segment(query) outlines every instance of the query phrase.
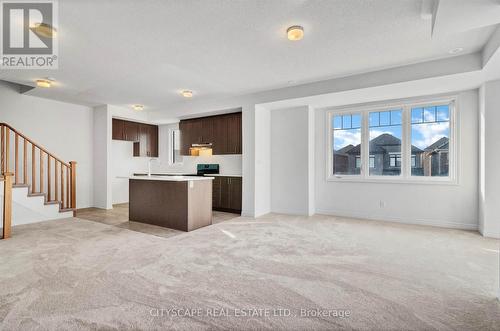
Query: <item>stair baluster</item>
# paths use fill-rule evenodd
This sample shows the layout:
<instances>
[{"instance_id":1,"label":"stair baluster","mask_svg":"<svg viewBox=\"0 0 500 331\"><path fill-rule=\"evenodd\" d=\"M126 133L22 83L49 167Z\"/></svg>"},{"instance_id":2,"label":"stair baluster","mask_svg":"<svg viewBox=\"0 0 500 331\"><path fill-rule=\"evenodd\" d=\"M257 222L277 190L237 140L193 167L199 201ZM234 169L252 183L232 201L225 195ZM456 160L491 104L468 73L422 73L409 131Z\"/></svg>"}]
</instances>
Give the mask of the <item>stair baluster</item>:
<instances>
[{"instance_id":1,"label":"stair baluster","mask_svg":"<svg viewBox=\"0 0 500 331\"><path fill-rule=\"evenodd\" d=\"M30 195L44 196L46 204L59 204L59 208L61 212L72 211L75 215L76 205L76 162L72 161L67 164L30 139L6 123L0 123L0 172L4 185L4 190L8 189L9 185L14 187L19 186L29 187L28 191ZM11 197L11 191L8 195L4 193L3 204L5 205L3 214L4 230L4 238L10 237L10 224L11 216L7 217L5 214L11 213L12 207ZM31 145L31 162L29 162L29 145ZM47 171L45 171L45 154L47 159L46 161ZM29 175L29 165L31 165L31 178ZM6 222L9 224L9 228L4 227ZM12 153L14 160L10 159L12 149ZM52 159L54 168L52 174ZM39 164L37 164L37 152L38 156ZM11 147L11 134L13 141ZM14 171L11 173L12 165ZM54 185L54 192L51 190ZM19 151L22 147L22 153ZM22 156L22 165L20 160Z\"/></svg>"}]
</instances>

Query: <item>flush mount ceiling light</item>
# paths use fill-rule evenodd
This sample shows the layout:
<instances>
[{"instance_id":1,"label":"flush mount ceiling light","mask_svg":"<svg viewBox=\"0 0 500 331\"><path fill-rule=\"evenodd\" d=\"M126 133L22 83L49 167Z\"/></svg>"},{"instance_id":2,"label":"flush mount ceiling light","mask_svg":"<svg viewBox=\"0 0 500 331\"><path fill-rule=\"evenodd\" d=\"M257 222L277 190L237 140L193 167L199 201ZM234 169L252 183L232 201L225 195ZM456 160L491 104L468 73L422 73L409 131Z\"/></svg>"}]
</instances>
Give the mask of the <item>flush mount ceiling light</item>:
<instances>
[{"instance_id":1,"label":"flush mount ceiling light","mask_svg":"<svg viewBox=\"0 0 500 331\"><path fill-rule=\"evenodd\" d=\"M452 54L457 54L465 50L463 49L465 48L459 47L449 50L449 53Z\"/></svg>"},{"instance_id":2,"label":"flush mount ceiling light","mask_svg":"<svg viewBox=\"0 0 500 331\"><path fill-rule=\"evenodd\" d=\"M48 79L39 79L37 80L36 81L36 86L39 87L46 88L50 88L52 84L52 80Z\"/></svg>"},{"instance_id":3,"label":"flush mount ceiling light","mask_svg":"<svg viewBox=\"0 0 500 331\"><path fill-rule=\"evenodd\" d=\"M181 95L186 98L191 98L193 96L193 92L189 90L183 90L182 92L181 90Z\"/></svg>"},{"instance_id":4,"label":"flush mount ceiling light","mask_svg":"<svg viewBox=\"0 0 500 331\"><path fill-rule=\"evenodd\" d=\"M144 108L144 106L139 104L134 105L132 106L133 110L138 111L142 111Z\"/></svg>"},{"instance_id":5,"label":"flush mount ceiling light","mask_svg":"<svg viewBox=\"0 0 500 331\"><path fill-rule=\"evenodd\" d=\"M287 29L287 36L290 41L298 41L304 38L304 29L302 26L294 25L296 26L292 26Z\"/></svg>"},{"instance_id":6,"label":"flush mount ceiling light","mask_svg":"<svg viewBox=\"0 0 500 331\"><path fill-rule=\"evenodd\" d=\"M54 27L49 24L43 23L36 23L29 29L39 36L41 36L47 38L53 38L55 35L57 31Z\"/></svg>"}]
</instances>

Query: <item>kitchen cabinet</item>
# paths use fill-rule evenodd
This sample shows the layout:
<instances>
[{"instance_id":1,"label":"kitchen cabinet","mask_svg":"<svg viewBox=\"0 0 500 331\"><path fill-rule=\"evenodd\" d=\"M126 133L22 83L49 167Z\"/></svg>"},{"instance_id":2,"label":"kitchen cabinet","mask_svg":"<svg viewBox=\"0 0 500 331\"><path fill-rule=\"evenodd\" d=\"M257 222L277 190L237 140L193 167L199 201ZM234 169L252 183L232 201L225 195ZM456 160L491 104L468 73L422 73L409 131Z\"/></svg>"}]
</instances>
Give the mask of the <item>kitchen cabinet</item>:
<instances>
[{"instance_id":1,"label":"kitchen cabinet","mask_svg":"<svg viewBox=\"0 0 500 331\"><path fill-rule=\"evenodd\" d=\"M242 205L242 177L236 177L216 176L213 181L212 190L212 207L214 210L238 213L241 213Z\"/></svg>"},{"instance_id":2,"label":"kitchen cabinet","mask_svg":"<svg viewBox=\"0 0 500 331\"><path fill-rule=\"evenodd\" d=\"M134 142L133 156L158 157L158 126L123 120L117 119L112 119L112 140L122 140Z\"/></svg>"},{"instance_id":3,"label":"kitchen cabinet","mask_svg":"<svg viewBox=\"0 0 500 331\"><path fill-rule=\"evenodd\" d=\"M181 155L189 155L189 149L193 144L212 143L213 155L236 154L242 154L242 121L241 112L238 113L234 113L186 120L182 120L179 125L181 133Z\"/></svg>"},{"instance_id":4,"label":"kitchen cabinet","mask_svg":"<svg viewBox=\"0 0 500 331\"><path fill-rule=\"evenodd\" d=\"M134 156L149 157L158 157L158 126L139 123L138 125L139 127L138 142L134 142Z\"/></svg>"},{"instance_id":5,"label":"kitchen cabinet","mask_svg":"<svg viewBox=\"0 0 500 331\"><path fill-rule=\"evenodd\" d=\"M124 123L125 121L117 119L112 119L112 139L115 140L127 140L125 139L124 138Z\"/></svg>"},{"instance_id":6,"label":"kitchen cabinet","mask_svg":"<svg viewBox=\"0 0 500 331\"><path fill-rule=\"evenodd\" d=\"M124 139L122 140L131 141L138 141L139 131L139 123L127 121L123 121L124 123L124 130L123 128L124 135Z\"/></svg>"}]
</instances>

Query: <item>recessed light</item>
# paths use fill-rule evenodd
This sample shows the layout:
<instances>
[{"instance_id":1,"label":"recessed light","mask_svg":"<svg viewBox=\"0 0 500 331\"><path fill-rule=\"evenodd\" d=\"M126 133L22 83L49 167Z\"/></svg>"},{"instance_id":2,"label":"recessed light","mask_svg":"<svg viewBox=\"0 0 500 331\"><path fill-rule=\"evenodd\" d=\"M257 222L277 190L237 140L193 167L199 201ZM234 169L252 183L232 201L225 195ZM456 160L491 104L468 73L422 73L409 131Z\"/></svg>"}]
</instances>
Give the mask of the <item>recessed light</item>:
<instances>
[{"instance_id":1,"label":"recessed light","mask_svg":"<svg viewBox=\"0 0 500 331\"><path fill-rule=\"evenodd\" d=\"M181 93L182 96L186 98L191 98L193 95L193 91L187 90L183 90Z\"/></svg>"},{"instance_id":2,"label":"recessed light","mask_svg":"<svg viewBox=\"0 0 500 331\"><path fill-rule=\"evenodd\" d=\"M133 110L138 111L142 111L144 108L144 106L139 104L134 105L132 106Z\"/></svg>"},{"instance_id":3,"label":"recessed light","mask_svg":"<svg viewBox=\"0 0 500 331\"><path fill-rule=\"evenodd\" d=\"M292 26L287 29L287 36L290 41L298 41L304 38L304 29L302 26L294 25L296 26Z\"/></svg>"},{"instance_id":4,"label":"recessed light","mask_svg":"<svg viewBox=\"0 0 500 331\"><path fill-rule=\"evenodd\" d=\"M48 79L39 79L35 81L37 82L36 83L37 87L48 88L50 88L52 84L52 81Z\"/></svg>"},{"instance_id":5,"label":"recessed light","mask_svg":"<svg viewBox=\"0 0 500 331\"><path fill-rule=\"evenodd\" d=\"M456 54L461 52L464 51L464 48L460 47L459 47L449 50L449 53L452 54Z\"/></svg>"},{"instance_id":6,"label":"recessed light","mask_svg":"<svg viewBox=\"0 0 500 331\"><path fill-rule=\"evenodd\" d=\"M49 24L43 23L35 23L34 26L30 27L30 31L31 30L36 34L43 37L48 38L53 38L55 35L57 31L54 27Z\"/></svg>"}]
</instances>

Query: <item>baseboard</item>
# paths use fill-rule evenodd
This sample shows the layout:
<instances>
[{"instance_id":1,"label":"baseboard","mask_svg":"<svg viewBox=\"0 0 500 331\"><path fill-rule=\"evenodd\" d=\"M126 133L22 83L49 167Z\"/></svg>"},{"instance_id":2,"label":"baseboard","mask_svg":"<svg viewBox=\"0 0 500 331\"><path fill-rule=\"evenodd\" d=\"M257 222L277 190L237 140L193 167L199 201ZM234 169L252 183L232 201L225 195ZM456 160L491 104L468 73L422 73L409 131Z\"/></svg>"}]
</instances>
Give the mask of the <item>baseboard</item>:
<instances>
[{"instance_id":1,"label":"baseboard","mask_svg":"<svg viewBox=\"0 0 500 331\"><path fill-rule=\"evenodd\" d=\"M500 239L500 235L499 233L495 233L490 231L480 231L480 232L484 237L496 239Z\"/></svg>"},{"instance_id":2,"label":"baseboard","mask_svg":"<svg viewBox=\"0 0 500 331\"><path fill-rule=\"evenodd\" d=\"M337 211L316 209L316 214L320 214L332 216L355 218L362 219L378 221L384 221L396 223L416 225L421 225L432 226L436 227L457 229L466 230L471 230L478 231L478 224L457 223L437 220L421 219L413 219L405 218L405 219L394 217L382 217L372 216L368 214L360 213L354 213Z\"/></svg>"}]
</instances>

